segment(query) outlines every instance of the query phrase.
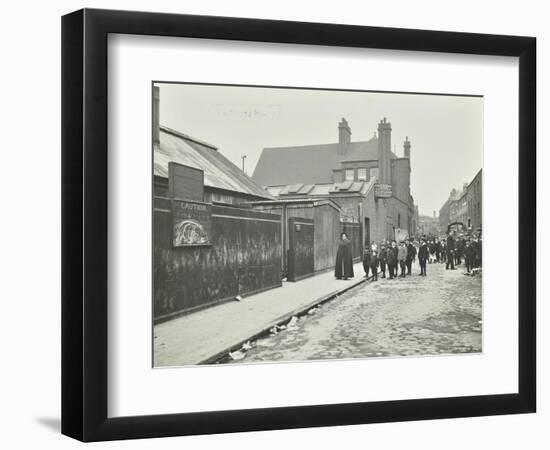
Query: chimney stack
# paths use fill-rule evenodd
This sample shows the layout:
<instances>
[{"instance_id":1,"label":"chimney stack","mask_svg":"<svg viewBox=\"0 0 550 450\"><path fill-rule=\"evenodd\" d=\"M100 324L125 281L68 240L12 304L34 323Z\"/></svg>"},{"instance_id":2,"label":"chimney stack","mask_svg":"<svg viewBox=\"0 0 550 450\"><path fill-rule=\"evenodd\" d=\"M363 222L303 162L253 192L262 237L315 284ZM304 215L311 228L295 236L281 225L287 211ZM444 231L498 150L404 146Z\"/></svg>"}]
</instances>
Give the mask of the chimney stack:
<instances>
[{"instance_id":1,"label":"chimney stack","mask_svg":"<svg viewBox=\"0 0 550 450\"><path fill-rule=\"evenodd\" d=\"M348 123L345 118L342 118L338 126L339 138L339 150L340 154L345 154L347 149L347 145L351 142L351 129Z\"/></svg>"},{"instance_id":2,"label":"chimney stack","mask_svg":"<svg viewBox=\"0 0 550 450\"><path fill-rule=\"evenodd\" d=\"M407 136L404 142L404 157L408 159L410 159L410 153L411 145L409 139L408 141L408 136Z\"/></svg>"},{"instance_id":3,"label":"chimney stack","mask_svg":"<svg viewBox=\"0 0 550 450\"><path fill-rule=\"evenodd\" d=\"M391 150L391 123L387 122L385 116L378 125L378 150L379 180L380 184L391 184L391 156L390 158Z\"/></svg>"},{"instance_id":4,"label":"chimney stack","mask_svg":"<svg viewBox=\"0 0 550 450\"><path fill-rule=\"evenodd\" d=\"M157 146L160 142L160 133L159 126L160 128L159 107L159 103L160 99L159 88L158 86L153 86L153 91L152 114L152 128L153 144Z\"/></svg>"}]
</instances>

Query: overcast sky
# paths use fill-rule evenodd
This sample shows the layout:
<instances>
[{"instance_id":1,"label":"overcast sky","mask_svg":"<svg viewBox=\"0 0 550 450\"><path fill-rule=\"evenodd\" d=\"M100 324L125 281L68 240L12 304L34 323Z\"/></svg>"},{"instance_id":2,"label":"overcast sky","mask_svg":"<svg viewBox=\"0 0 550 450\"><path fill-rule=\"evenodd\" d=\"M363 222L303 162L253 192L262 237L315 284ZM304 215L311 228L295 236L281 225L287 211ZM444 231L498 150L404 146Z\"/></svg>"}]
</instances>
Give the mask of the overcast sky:
<instances>
[{"instance_id":1,"label":"overcast sky","mask_svg":"<svg viewBox=\"0 0 550 450\"><path fill-rule=\"evenodd\" d=\"M463 183L471 181L482 166L483 156L483 98L477 97L333 91L177 84L160 84L160 124L216 145L223 154L241 168L241 155L246 155L245 170L251 176L263 148L329 143L338 142L338 123L342 117L346 118L352 130L352 141L368 140L372 137L380 120L385 116L392 125L392 148L399 157L403 156L403 142L408 135L411 144L411 192L421 214L432 215L434 210L438 212L453 187L461 188Z\"/></svg>"}]
</instances>

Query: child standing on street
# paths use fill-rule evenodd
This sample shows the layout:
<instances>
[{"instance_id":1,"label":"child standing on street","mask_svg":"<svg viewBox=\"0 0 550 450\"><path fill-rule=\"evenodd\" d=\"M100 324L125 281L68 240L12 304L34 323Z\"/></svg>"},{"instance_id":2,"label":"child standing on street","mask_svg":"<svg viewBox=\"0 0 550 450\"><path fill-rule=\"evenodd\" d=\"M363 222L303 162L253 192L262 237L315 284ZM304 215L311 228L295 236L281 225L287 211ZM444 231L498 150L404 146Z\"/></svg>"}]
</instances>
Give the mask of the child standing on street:
<instances>
[{"instance_id":1,"label":"child standing on street","mask_svg":"<svg viewBox=\"0 0 550 450\"><path fill-rule=\"evenodd\" d=\"M377 281L378 277L377 275L379 262L378 253L376 250L373 250L370 261L370 266L372 274L373 281Z\"/></svg>"},{"instance_id":2,"label":"child standing on street","mask_svg":"<svg viewBox=\"0 0 550 450\"><path fill-rule=\"evenodd\" d=\"M369 272L371 265L370 260L371 262L371 251L368 245L366 245L364 249L363 258L363 266L365 273L365 278L369 279L368 278L369 276Z\"/></svg>"},{"instance_id":3,"label":"child standing on street","mask_svg":"<svg viewBox=\"0 0 550 450\"><path fill-rule=\"evenodd\" d=\"M401 242L398 249L398 255L397 259L399 263L401 269L401 273L399 276L403 278L407 275L405 271L406 269L407 249L404 242Z\"/></svg>"}]
</instances>

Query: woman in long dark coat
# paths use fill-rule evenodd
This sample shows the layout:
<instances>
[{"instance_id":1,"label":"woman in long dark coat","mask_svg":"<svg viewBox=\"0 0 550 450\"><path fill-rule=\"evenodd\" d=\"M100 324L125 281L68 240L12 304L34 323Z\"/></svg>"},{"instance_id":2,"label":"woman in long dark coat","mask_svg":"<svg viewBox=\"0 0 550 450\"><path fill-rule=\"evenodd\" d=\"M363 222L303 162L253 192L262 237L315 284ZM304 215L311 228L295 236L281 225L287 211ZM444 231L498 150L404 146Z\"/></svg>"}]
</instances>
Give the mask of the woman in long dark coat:
<instances>
[{"instance_id":1,"label":"woman in long dark coat","mask_svg":"<svg viewBox=\"0 0 550 450\"><path fill-rule=\"evenodd\" d=\"M338 279L346 279L354 277L352 257L351 246L351 241L348 240L346 234L342 232L340 242L338 247L336 259L335 270L335 277Z\"/></svg>"}]
</instances>

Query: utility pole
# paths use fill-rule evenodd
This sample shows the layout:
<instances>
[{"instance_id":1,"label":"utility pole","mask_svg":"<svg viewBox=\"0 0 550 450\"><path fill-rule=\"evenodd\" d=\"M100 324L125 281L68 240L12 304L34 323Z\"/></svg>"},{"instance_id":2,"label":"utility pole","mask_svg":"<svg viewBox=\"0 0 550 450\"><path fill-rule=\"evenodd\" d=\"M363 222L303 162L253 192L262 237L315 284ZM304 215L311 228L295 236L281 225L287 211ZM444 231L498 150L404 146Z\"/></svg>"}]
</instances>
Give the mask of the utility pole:
<instances>
[{"instance_id":1,"label":"utility pole","mask_svg":"<svg viewBox=\"0 0 550 450\"><path fill-rule=\"evenodd\" d=\"M242 169L243 173L247 173L245 171L245 160L247 156L246 155L242 155L241 157L242 161Z\"/></svg>"}]
</instances>

